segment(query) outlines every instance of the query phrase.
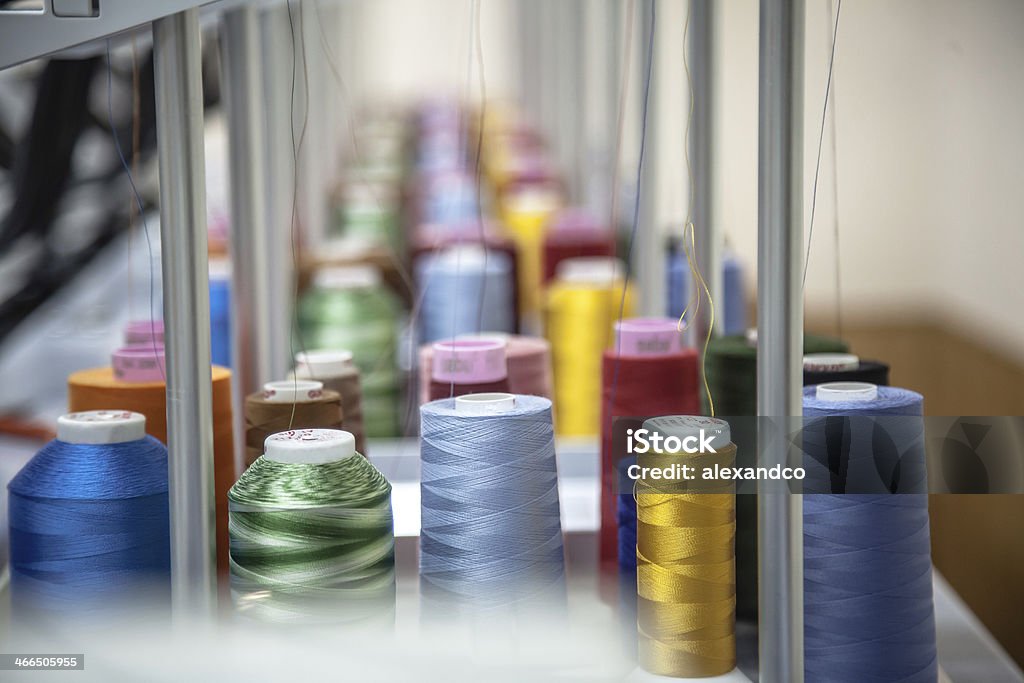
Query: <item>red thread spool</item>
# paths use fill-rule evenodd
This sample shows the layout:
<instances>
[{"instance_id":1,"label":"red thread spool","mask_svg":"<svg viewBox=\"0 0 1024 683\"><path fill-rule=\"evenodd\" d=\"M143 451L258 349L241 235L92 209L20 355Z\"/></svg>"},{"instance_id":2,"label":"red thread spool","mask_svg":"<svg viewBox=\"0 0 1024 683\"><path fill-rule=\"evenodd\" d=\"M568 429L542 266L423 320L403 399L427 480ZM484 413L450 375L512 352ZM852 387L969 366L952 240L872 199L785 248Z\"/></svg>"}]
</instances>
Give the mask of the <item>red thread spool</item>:
<instances>
[{"instance_id":1,"label":"red thread spool","mask_svg":"<svg viewBox=\"0 0 1024 683\"><path fill-rule=\"evenodd\" d=\"M572 258L597 256L604 257L614 256L615 248L613 236L601 226L592 215L582 209L566 209L558 214L545 238L542 257L543 261L542 272L543 283L546 284L555 277L557 267L560 262Z\"/></svg>"},{"instance_id":2,"label":"red thread spool","mask_svg":"<svg viewBox=\"0 0 1024 683\"><path fill-rule=\"evenodd\" d=\"M602 370L602 478L600 556L603 573L611 577L617 572L618 526L616 515L616 468L620 459L626 457L626 429L639 429L645 419L663 415L696 415L700 413L698 366L698 355L695 349L682 347L676 321L668 318L633 318L616 323L616 349L604 352Z\"/></svg>"},{"instance_id":3,"label":"red thread spool","mask_svg":"<svg viewBox=\"0 0 1024 683\"><path fill-rule=\"evenodd\" d=\"M478 393L509 393L509 384L505 342L499 339L478 337L452 340L434 343L431 364L431 377L429 401Z\"/></svg>"}]
</instances>

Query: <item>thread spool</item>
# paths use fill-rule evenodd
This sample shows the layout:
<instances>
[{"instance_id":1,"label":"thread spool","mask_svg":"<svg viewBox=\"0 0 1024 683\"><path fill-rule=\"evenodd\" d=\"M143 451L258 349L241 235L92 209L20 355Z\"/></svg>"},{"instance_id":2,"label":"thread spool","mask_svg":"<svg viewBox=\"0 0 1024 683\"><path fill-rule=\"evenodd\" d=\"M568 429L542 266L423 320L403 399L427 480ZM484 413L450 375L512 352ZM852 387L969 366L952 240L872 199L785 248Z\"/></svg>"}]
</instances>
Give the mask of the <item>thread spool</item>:
<instances>
[{"instance_id":1,"label":"thread spool","mask_svg":"<svg viewBox=\"0 0 1024 683\"><path fill-rule=\"evenodd\" d=\"M263 452L265 442L273 434L290 430L313 429L327 429L340 430L343 422L341 395L335 391L325 390L322 382L318 381L293 379L266 383L262 391L248 395L245 400L246 442L246 465L250 466Z\"/></svg>"},{"instance_id":2,"label":"thread spool","mask_svg":"<svg viewBox=\"0 0 1024 683\"><path fill-rule=\"evenodd\" d=\"M421 406L421 510L420 573L424 594L446 601L489 607L522 603L549 606L553 597L564 598L564 563L550 401L540 397L495 393L469 395L434 401Z\"/></svg>"},{"instance_id":3,"label":"thread spool","mask_svg":"<svg viewBox=\"0 0 1024 683\"><path fill-rule=\"evenodd\" d=\"M616 349L604 351L602 367L601 441L602 475L600 556L605 572L613 574L616 559L620 570L631 573L635 570L635 552L618 554L618 522L620 510L617 505L615 477L619 463L627 454L626 437L627 430L640 428L647 417L671 414L697 414L700 410L698 390L697 350L683 347L676 321L666 318L632 318L615 323Z\"/></svg>"},{"instance_id":4,"label":"thread spool","mask_svg":"<svg viewBox=\"0 0 1024 683\"><path fill-rule=\"evenodd\" d=\"M739 466L754 466L757 449L756 418L757 370L756 328L748 333L713 338L709 343L705 360L705 373L715 405L715 414L730 420L733 442L738 446ZM737 616L742 619L757 619L757 511L756 496L741 493L737 499L737 526L736 549L737 573ZM846 353L848 347L842 341L805 333L803 343L804 354L823 353Z\"/></svg>"},{"instance_id":5,"label":"thread spool","mask_svg":"<svg viewBox=\"0 0 1024 683\"><path fill-rule=\"evenodd\" d=\"M493 340L505 343L509 392L515 394L532 395L552 399L552 374L549 343L541 338L487 332L480 335L467 335L457 338L469 340ZM433 345L423 345L419 351L420 384L419 389L420 404L430 402L430 374L424 370L433 366Z\"/></svg>"},{"instance_id":6,"label":"thread spool","mask_svg":"<svg viewBox=\"0 0 1024 683\"><path fill-rule=\"evenodd\" d=\"M457 339L433 344L430 391L430 400L456 397L471 394L503 392L509 392L508 372L506 358L506 342L495 339Z\"/></svg>"},{"instance_id":7,"label":"thread spool","mask_svg":"<svg viewBox=\"0 0 1024 683\"><path fill-rule=\"evenodd\" d=\"M232 594L237 610L247 617L270 622L333 622L358 623L392 621L395 601L394 538L390 483L355 448L354 436L344 431L324 429L303 429L273 434L266 439L264 453L247 469L229 492Z\"/></svg>"},{"instance_id":8,"label":"thread spool","mask_svg":"<svg viewBox=\"0 0 1024 683\"><path fill-rule=\"evenodd\" d=\"M367 455L359 370L353 363L353 354L346 350L319 349L296 353L293 376L298 379L320 381L325 389L336 392L341 396L343 429L354 436L356 450L363 455Z\"/></svg>"},{"instance_id":9,"label":"thread spool","mask_svg":"<svg viewBox=\"0 0 1024 683\"><path fill-rule=\"evenodd\" d=\"M889 384L889 365L876 361L865 361L852 354L817 353L805 355L803 363L803 386L815 385L833 382L865 382L885 387Z\"/></svg>"},{"instance_id":10,"label":"thread spool","mask_svg":"<svg viewBox=\"0 0 1024 683\"><path fill-rule=\"evenodd\" d=\"M586 211L579 209L566 209L555 215L550 229L544 238L542 280L546 286L555 276L558 264L571 258L590 257L614 257L615 246L612 234L597 223L596 219Z\"/></svg>"},{"instance_id":11,"label":"thread spool","mask_svg":"<svg viewBox=\"0 0 1024 683\"><path fill-rule=\"evenodd\" d=\"M214 364L226 367L231 367L231 307L230 284L231 275L230 266L226 260L210 260L209 279L209 293L211 344L211 359Z\"/></svg>"},{"instance_id":12,"label":"thread spool","mask_svg":"<svg viewBox=\"0 0 1024 683\"><path fill-rule=\"evenodd\" d=\"M162 376L157 379L145 379L154 375L137 375L124 364L84 370L71 374L68 379L68 411L74 413L96 410L130 410L145 415L146 433L166 445L167 439L166 383ZM219 366L211 366L215 504L216 512L217 565L219 573L226 574L228 568L227 537L227 491L237 478L235 464L230 370ZM133 348L140 353L153 352L147 363L150 367L162 366L163 346L144 343ZM141 365L137 356L133 360L133 365ZM120 360L114 357L113 364L120 364Z\"/></svg>"},{"instance_id":13,"label":"thread spool","mask_svg":"<svg viewBox=\"0 0 1024 683\"><path fill-rule=\"evenodd\" d=\"M513 291L514 284L509 260L499 252L491 253L476 245L460 245L447 248L438 253L425 256L418 262L417 275L423 294L420 322L421 337L425 343L488 329L511 332L515 329Z\"/></svg>"},{"instance_id":14,"label":"thread spool","mask_svg":"<svg viewBox=\"0 0 1024 683\"><path fill-rule=\"evenodd\" d=\"M899 388L844 382L805 387L803 445L808 472L803 499L805 679L838 683L881 680L905 683L935 681L938 674L931 568L922 396ZM870 493L880 484L886 493Z\"/></svg>"},{"instance_id":15,"label":"thread spool","mask_svg":"<svg viewBox=\"0 0 1024 683\"><path fill-rule=\"evenodd\" d=\"M9 483L10 568L12 604L18 612L45 614L104 611L124 607L128 600L142 599L158 605L169 597L170 567L167 449L147 433L144 415L127 411L97 410L67 414L58 418L57 438L42 448Z\"/></svg>"},{"instance_id":16,"label":"thread spool","mask_svg":"<svg viewBox=\"0 0 1024 683\"><path fill-rule=\"evenodd\" d=\"M155 343L163 346L164 341L164 325L162 320L138 320L136 321L131 321L125 325L124 332L124 340L126 345L151 344Z\"/></svg>"},{"instance_id":17,"label":"thread spool","mask_svg":"<svg viewBox=\"0 0 1024 683\"><path fill-rule=\"evenodd\" d=\"M516 245L519 270L519 299L521 313L525 316L536 316L542 309L541 287L542 283L542 252L549 221L560 204L560 198L553 189L541 187L537 188L526 187L519 190L509 192L510 196L502 200L502 221Z\"/></svg>"},{"instance_id":18,"label":"thread spool","mask_svg":"<svg viewBox=\"0 0 1024 683\"><path fill-rule=\"evenodd\" d=\"M364 422L367 437L393 437L399 433L397 346L399 304L394 296L382 286L379 271L369 266L348 266L322 269L316 273L313 286L301 299L299 316L304 345L309 348L342 348L352 351L354 363L360 371Z\"/></svg>"},{"instance_id":19,"label":"thread spool","mask_svg":"<svg viewBox=\"0 0 1024 683\"><path fill-rule=\"evenodd\" d=\"M657 477L641 478L636 481L637 535L637 614L639 666L654 675L700 678L731 675L736 665L735 632L735 490L733 482L702 482L697 492ZM699 468L717 465L728 467L735 463L736 447L731 441L729 423L709 417L669 416L647 419L642 427L663 436L684 439L707 434L715 453L668 453L650 452L636 456L640 468L661 468L684 463Z\"/></svg>"},{"instance_id":20,"label":"thread spool","mask_svg":"<svg viewBox=\"0 0 1024 683\"><path fill-rule=\"evenodd\" d=\"M623 307L623 280L621 263L614 259L600 258L569 259L560 264L558 275L548 291L545 309L545 334L551 345L558 434L562 436L594 436L601 433L600 405L594 400L601 392L601 370L603 354L614 342L613 324L620 316L629 317L632 312L632 290L627 288Z\"/></svg>"}]
</instances>

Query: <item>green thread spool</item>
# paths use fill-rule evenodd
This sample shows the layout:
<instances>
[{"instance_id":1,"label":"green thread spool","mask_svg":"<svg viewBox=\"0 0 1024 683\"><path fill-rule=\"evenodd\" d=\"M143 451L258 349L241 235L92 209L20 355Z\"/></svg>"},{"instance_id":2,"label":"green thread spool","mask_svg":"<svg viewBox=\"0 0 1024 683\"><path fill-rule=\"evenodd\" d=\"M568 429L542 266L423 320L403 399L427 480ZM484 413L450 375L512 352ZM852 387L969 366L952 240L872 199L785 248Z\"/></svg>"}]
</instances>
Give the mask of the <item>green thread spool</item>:
<instances>
[{"instance_id":1,"label":"green thread spool","mask_svg":"<svg viewBox=\"0 0 1024 683\"><path fill-rule=\"evenodd\" d=\"M756 420L757 408L757 360L756 337L750 333L713 338L709 343L705 359L705 373L714 403L716 416L730 421L733 442L737 447L741 462L736 463L741 466L752 465L757 452ZM743 619L754 619L757 615L757 500L755 495L737 494L736 511L736 551L737 617ZM804 353L843 353L849 349L842 340L808 334L804 334ZM735 417L748 418L739 420L730 420ZM705 414L708 409L705 396Z\"/></svg>"},{"instance_id":2,"label":"green thread spool","mask_svg":"<svg viewBox=\"0 0 1024 683\"><path fill-rule=\"evenodd\" d=\"M317 272L313 287L303 296L298 308L303 348L341 348L350 350L361 377L363 417L367 437L393 437L399 435L399 395L400 377L396 360L399 302L382 283L379 271L371 265L324 268Z\"/></svg>"},{"instance_id":3,"label":"green thread spool","mask_svg":"<svg viewBox=\"0 0 1024 683\"><path fill-rule=\"evenodd\" d=\"M313 429L282 432L266 438L265 453L246 470L228 494L231 588L234 603L239 613L259 621L350 624L393 623L395 598L394 538L390 483L367 460L356 452L352 434L339 430Z\"/></svg>"}]
</instances>

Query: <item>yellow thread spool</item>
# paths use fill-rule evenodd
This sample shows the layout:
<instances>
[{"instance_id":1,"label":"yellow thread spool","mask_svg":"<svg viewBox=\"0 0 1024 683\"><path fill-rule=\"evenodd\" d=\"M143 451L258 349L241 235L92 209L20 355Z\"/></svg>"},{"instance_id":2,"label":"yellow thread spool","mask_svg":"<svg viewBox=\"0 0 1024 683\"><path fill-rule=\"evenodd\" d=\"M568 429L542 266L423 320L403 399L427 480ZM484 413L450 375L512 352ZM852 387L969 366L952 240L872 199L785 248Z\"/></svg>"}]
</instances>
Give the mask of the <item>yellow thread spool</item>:
<instances>
[{"instance_id":1,"label":"yellow thread spool","mask_svg":"<svg viewBox=\"0 0 1024 683\"><path fill-rule=\"evenodd\" d=\"M520 313L528 316L537 314L541 307L541 294L543 245L548 226L554 214L560 207L560 200L548 188L524 189L502 202L502 221L516 246L517 258Z\"/></svg>"},{"instance_id":2,"label":"yellow thread spool","mask_svg":"<svg viewBox=\"0 0 1024 683\"><path fill-rule=\"evenodd\" d=\"M725 467L733 465L737 448L731 442L728 423L707 417L671 416L645 420L643 427L664 437L700 436L701 429L710 436L716 453L650 453L638 455L637 464L642 468L664 468L683 464L695 466L698 479L682 482L647 477L636 481L637 518L637 615L640 665L650 673L675 677L706 677L723 675L735 669L735 491L733 483L699 480L701 469L716 464Z\"/></svg>"},{"instance_id":3,"label":"yellow thread spool","mask_svg":"<svg viewBox=\"0 0 1024 683\"><path fill-rule=\"evenodd\" d=\"M631 317L633 308L631 288L627 287L624 308L622 308L623 280L621 264L617 260L604 257L567 259L559 265L556 277L547 293L545 307L545 335L551 343L555 401L556 429L559 436L594 436L600 432L600 417L602 354L614 344L614 322L619 319L621 307L623 317Z\"/></svg>"}]
</instances>

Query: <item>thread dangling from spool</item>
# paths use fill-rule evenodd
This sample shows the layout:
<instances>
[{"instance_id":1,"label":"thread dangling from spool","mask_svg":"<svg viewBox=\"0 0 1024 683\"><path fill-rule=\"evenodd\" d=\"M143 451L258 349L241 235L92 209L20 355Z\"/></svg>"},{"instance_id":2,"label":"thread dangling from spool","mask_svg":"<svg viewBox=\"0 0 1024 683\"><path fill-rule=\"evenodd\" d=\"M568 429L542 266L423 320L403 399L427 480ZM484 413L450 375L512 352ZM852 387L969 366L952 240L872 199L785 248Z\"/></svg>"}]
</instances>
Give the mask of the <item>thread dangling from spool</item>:
<instances>
[{"instance_id":1,"label":"thread dangling from spool","mask_svg":"<svg viewBox=\"0 0 1024 683\"><path fill-rule=\"evenodd\" d=\"M803 407L805 420L802 438L807 474L803 489L805 680L850 683L875 680L905 683L933 683L937 677L936 635L933 604L922 396L906 389L845 382L805 387Z\"/></svg>"},{"instance_id":2,"label":"thread dangling from spool","mask_svg":"<svg viewBox=\"0 0 1024 683\"><path fill-rule=\"evenodd\" d=\"M722 295L720 299L716 296L716 317L720 316L722 333L727 336L745 333L748 325L748 312L743 265L733 253L726 251L722 259ZM681 242L672 242L667 255L667 283L668 289L667 316L678 318L689 304L693 289L693 276L685 250Z\"/></svg>"},{"instance_id":3,"label":"thread dangling from spool","mask_svg":"<svg viewBox=\"0 0 1024 683\"><path fill-rule=\"evenodd\" d=\"M102 410L67 414L58 419L57 437L36 454L8 484L12 605L20 613L40 615L75 612L93 613L126 607L129 602L144 601L146 605L166 606L170 584L170 547L167 449L145 431L145 416L135 412Z\"/></svg>"},{"instance_id":4,"label":"thread dangling from spool","mask_svg":"<svg viewBox=\"0 0 1024 683\"><path fill-rule=\"evenodd\" d=\"M635 553L619 554L618 517L622 510L617 504L617 487L615 478L619 463L627 454L627 430L640 428L644 420L650 417L673 414L696 414L700 412L698 385L697 353L695 349L683 347L676 321L666 318L634 318L615 323L616 349L604 351L602 368L601 439L602 477L600 555L603 568L608 575L615 575L615 562L619 559L619 570L632 574L635 570Z\"/></svg>"},{"instance_id":5,"label":"thread dangling from spool","mask_svg":"<svg viewBox=\"0 0 1024 683\"><path fill-rule=\"evenodd\" d=\"M167 416L165 374L163 345L155 343L154 330L162 340L163 326L159 321L142 321L130 324L126 331L126 338L140 341L117 350L112 356L112 366L78 371L68 377L68 412L81 412L94 410L135 411L145 416L146 433L163 443L167 442ZM212 395L212 420L214 431L214 479L216 510L218 571L227 575L227 491L237 478L235 463L230 370L219 366L211 366Z\"/></svg>"},{"instance_id":6,"label":"thread dangling from spool","mask_svg":"<svg viewBox=\"0 0 1024 683\"><path fill-rule=\"evenodd\" d=\"M623 282L621 263L614 259L588 258L564 261L559 267L559 273L548 292L545 310L545 334L551 344L558 434L568 436L593 436L601 433L600 404L596 399L601 391L601 368L603 353L614 341L613 325L622 310ZM623 317L629 317L632 312L632 292L627 288Z\"/></svg>"},{"instance_id":7,"label":"thread dangling from spool","mask_svg":"<svg viewBox=\"0 0 1024 683\"><path fill-rule=\"evenodd\" d=\"M323 429L285 431L266 438L265 453L250 466L229 492L232 593L238 612L258 620L276 622L342 622L347 623L392 622L395 602L394 535L390 485L380 472L355 450L354 437L348 432Z\"/></svg>"},{"instance_id":8,"label":"thread dangling from spool","mask_svg":"<svg viewBox=\"0 0 1024 683\"><path fill-rule=\"evenodd\" d=\"M736 667L735 630L735 487L731 481L673 481L643 477L636 481L637 535L638 650L641 667L652 674L676 677L707 677L727 674ZM736 446L731 443L729 424L720 419L686 416L668 416L645 420L643 427L664 437L684 439L708 434L714 453L662 453L653 451L636 456L639 468L668 468L685 463L699 470L713 466L730 467L735 463Z\"/></svg>"},{"instance_id":9,"label":"thread dangling from spool","mask_svg":"<svg viewBox=\"0 0 1024 683\"><path fill-rule=\"evenodd\" d=\"M399 433L399 380L397 364L398 300L382 285L379 271L373 267L362 265L320 269L316 274L313 287L303 296L298 310L304 345L310 348L341 348L350 350L361 377L363 414L367 437L393 437Z\"/></svg>"},{"instance_id":10,"label":"thread dangling from spool","mask_svg":"<svg viewBox=\"0 0 1024 683\"><path fill-rule=\"evenodd\" d=\"M542 338L529 337L492 332L486 332L479 335L463 335L458 340L473 340L496 341L504 343L508 378L508 392L515 394L539 396L549 399L553 398L550 344ZM433 367L433 345L423 345L419 351L419 361L420 375L419 396L421 405L430 401L431 379L429 370Z\"/></svg>"},{"instance_id":11,"label":"thread dangling from spool","mask_svg":"<svg viewBox=\"0 0 1024 683\"><path fill-rule=\"evenodd\" d=\"M501 339L459 339L433 343L432 365L430 369L430 401L472 394L502 392L506 394L509 390L508 372L506 358L506 343Z\"/></svg>"},{"instance_id":12,"label":"thread dangling from spool","mask_svg":"<svg viewBox=\"0 0 1024 683\"><path fill-rule=\"evenodd\" d=\"M515 326L511 267L506 257L499 252L488 252L476 245L461 245L422 257L418 265L417 279L423 292L420 326L422 341L430 342L489 329L512 333Z\"/></svg>"},{"instance_id":13,"label":"thread dangling from spool","mask_svg":"<svg viewBox=\"0 0 1024 683\"><path fill-rule=\"evenodd\" d=\"M474 394L431 402L421 407L421 513L420 576L424 594L450 603L489 607L517 604L551 607L552 601L564 600L564 559L550 401L540 397L505 394Z\"/></svg>"},{"instance_id":14,"label":"thread dangling from spool","mask_svg":"<svg viewBox=\"0 0 1024 683\"><path fill-rule=\"evenodd\" d=\"M353 354L346 350L335 350L321 349L296 353L296 362L293 376L299 379L320 381L326 390L337 392L341 397L343 430L354 434L356 451L367 456L365 427L363 421L362 399L359 369L353 364Z\"/></svg>"},{"instance_id":15,"label":"thread dangling from spool","mask_svg":"<svg viewBox=\"0 0 1024 683\"><path fill-rule=\"evenodd\" d=\"M885 387L889 384L889 366L882 362L861 360L858 356L852 354L832 353L812 353L804 356L803 367L803 386L809 386L833 382L865 382Z\"/></svg>"},{"instance_id":16,"label":"thread dangling from spool","mask_svg":"<svg viewBox=\"0 0 1024 683\"><path fill-rule=\"evenodd\" d=\"M705 358L705 373L715 405L715 414L730 420L733 441L737 446L740 460L736 465L744 467L756 465L757 441L756 421L757 369L757 340L756 329L751 329L748 333L714 338L710 341ZM742 619L756 619L758 606L757 563L757 507L756 496L744 493L737 498L736 564L737 568L737 615ZM846 353L847 345L840 340L805 333L803 343L804 353Z\"/></svg>"},{"instance_id":17,"label":"thread dangling from spool","mask_svg":"<svg viewBox=\"0 0 1024 683\"><path fill-rule=\"evenodd\" d=\"M275 433L299 429L325 429L340 430L343 423L342 398L337 392L324 389L323 383L318 381L294 379L265 383L263 391L248 395L245 400L246 442L246 463L248 467L262 455L266 439Z\"/></svg>"}]
</instances>

